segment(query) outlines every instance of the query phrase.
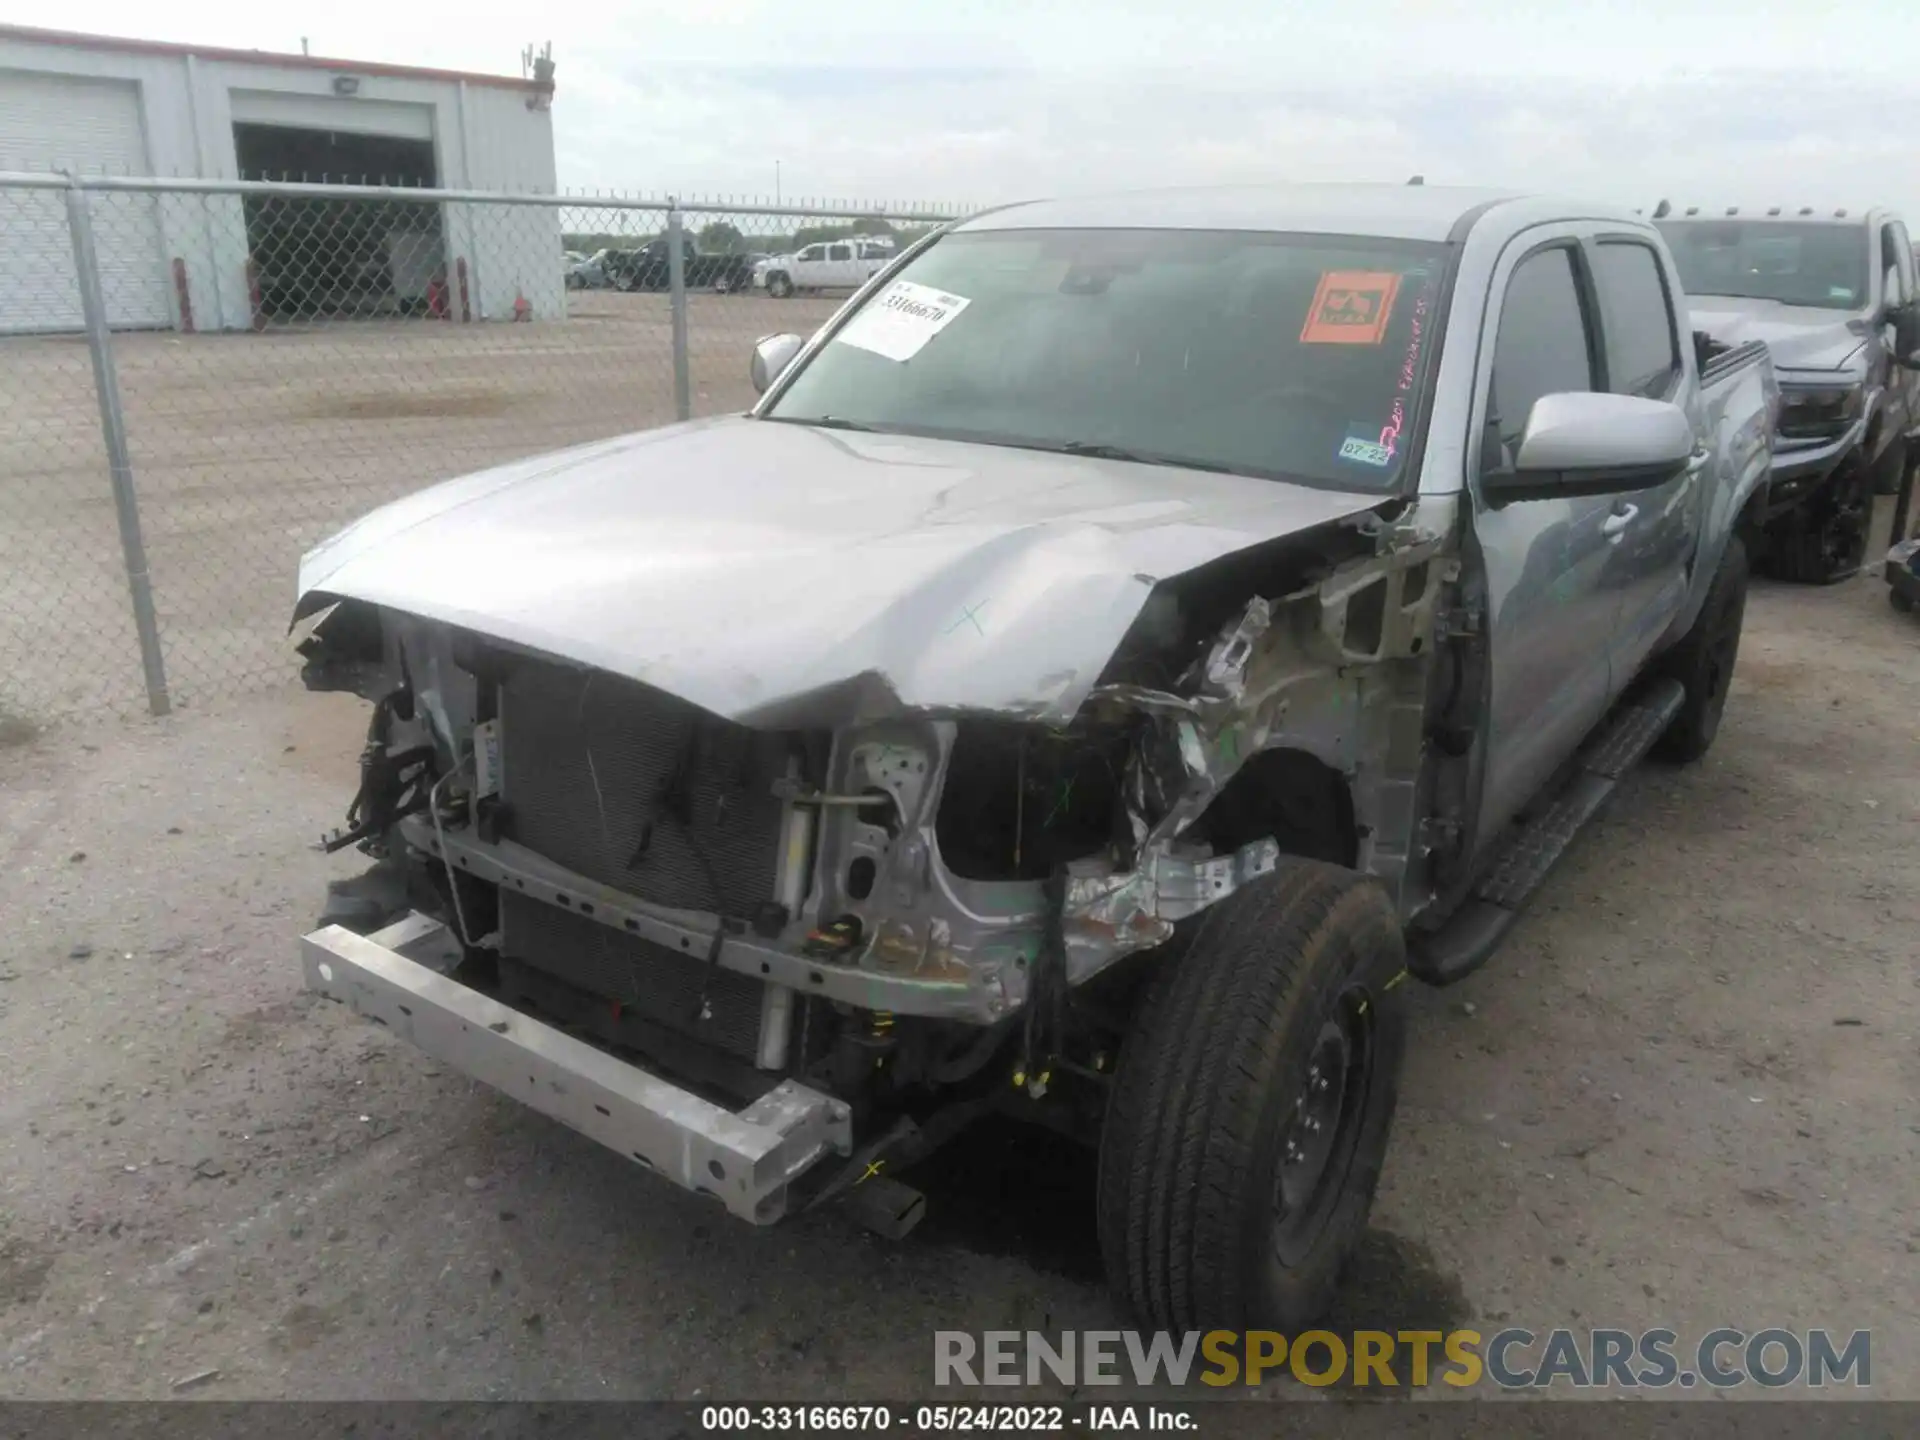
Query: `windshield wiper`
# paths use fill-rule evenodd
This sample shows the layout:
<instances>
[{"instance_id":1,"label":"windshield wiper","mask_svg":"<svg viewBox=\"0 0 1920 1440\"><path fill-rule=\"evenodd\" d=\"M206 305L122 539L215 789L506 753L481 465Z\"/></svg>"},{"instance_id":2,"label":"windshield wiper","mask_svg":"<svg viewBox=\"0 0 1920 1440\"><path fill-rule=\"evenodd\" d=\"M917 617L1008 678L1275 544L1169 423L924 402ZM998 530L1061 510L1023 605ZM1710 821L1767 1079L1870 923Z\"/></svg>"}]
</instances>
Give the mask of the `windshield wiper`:
<instances>
[{"instance_id":1,"label":"windshield wiper","mask_svg":"<svg viewBox=\"0 0 1920 1440\"><path fill-rule=\"evenodd\" d=\"M865 423L832 416L806 417L792 417L775 415L764 418L784 423L796 424L825 429L866 433L888 433L880 427Z\"/></svg>"},{"instance_id":2,"label":"windshield wiper","mask_svg":"<svg viewBox=\"0 0 1920 1440\"><path fill-rule=\"evenodd\" d=\"M1174 467L1221 474L1241 473L1224 464L1196 459L1134 450L1105 442L1073 440L1055 443L1032 443L1030 448L1051 450L1070 455L1152 465Z\"/></svg>"}]
</instances>

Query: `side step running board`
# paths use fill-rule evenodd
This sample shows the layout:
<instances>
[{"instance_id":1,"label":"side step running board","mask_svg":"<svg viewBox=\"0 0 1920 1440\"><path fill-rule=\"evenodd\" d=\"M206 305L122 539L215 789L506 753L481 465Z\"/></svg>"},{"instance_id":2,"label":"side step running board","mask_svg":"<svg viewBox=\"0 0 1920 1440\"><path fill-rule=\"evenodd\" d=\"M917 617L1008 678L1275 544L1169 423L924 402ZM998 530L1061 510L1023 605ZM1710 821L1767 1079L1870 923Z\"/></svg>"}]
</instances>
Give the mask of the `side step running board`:
<instances>
[{"instance_id":1,"label":"side step running board","mask_svg":"<svg viewBox=\"0 0 1920 1440\"><path fill-rule=\"evenodd\" d=\"M1684 688L1677 680L1665 679L1650 687L1631 704L1621 708L1577 757L1570 780L1546 808L1511 835L1488 867L1469 899L1435 932L1410 942L1408 968L1416 977L1437 987L1452 984L1474 972L1490 958L1532 895L1584 825L1597 814L1625 774L1642 759L1668 727L1684 701Z\"/></svg>"}]
</instances>

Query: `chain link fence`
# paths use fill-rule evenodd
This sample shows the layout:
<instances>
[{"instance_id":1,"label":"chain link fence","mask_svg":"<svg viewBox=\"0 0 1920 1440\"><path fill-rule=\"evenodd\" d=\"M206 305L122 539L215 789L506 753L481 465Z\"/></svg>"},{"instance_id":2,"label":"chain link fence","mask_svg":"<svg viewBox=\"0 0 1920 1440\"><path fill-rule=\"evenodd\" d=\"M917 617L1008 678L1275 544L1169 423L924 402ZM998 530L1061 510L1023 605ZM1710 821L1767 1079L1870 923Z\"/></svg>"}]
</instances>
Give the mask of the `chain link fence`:
<instances>
[{"instance_id":1,"label":"chain link fence","mask_svg":"<svg viewBox=\"0 0 1920 1440\"><path fill-rule=\"evenodd\" d=\"M299 554L367 510L429 483L521 457L751 404L748 352L764 333L813 330L872 272L962 207L779 206L488 194L278 181L198 182L0 174L0 726L111 712L206 704L225 694L287 683L297 671L285 637Z\"/></svg>"}]
</instances>

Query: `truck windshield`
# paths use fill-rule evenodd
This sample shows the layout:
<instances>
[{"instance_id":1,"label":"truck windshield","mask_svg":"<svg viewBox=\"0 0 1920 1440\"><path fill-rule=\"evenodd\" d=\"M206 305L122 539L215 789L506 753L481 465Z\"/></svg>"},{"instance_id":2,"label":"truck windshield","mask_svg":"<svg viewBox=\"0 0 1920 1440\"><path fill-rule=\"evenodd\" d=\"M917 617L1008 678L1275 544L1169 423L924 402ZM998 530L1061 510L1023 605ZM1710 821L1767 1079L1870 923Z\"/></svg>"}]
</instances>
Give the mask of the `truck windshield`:
<instances>
[{"instance_id":1,"label":"truck windshield","mask_svg":"<svg viewBox=\"0 0 1920 1440\"><path fill-rule=\"evenodd\" d=\"M1866 305L1869 293L1867 232L1863 226L1789 221L1693 221L1658 225L1673 252L1683 287L1688 294L1771 300L1795 306L1853 310Z\"/></svg>"},{"instance_id":2,"label":"truck windshield","mask_svg":"<svg viewBox=\"0 0 1920 1440\"><path fill-rule=\"evenodd\" d=\"M1402 474L1431 364L1446 251L1440 244L1347 237L1167 229L968 231L941 238L853 316L778 397L767 419L952 438L1218 470L1340 489L1391 490Z\"/></svg>"}]
</instances>

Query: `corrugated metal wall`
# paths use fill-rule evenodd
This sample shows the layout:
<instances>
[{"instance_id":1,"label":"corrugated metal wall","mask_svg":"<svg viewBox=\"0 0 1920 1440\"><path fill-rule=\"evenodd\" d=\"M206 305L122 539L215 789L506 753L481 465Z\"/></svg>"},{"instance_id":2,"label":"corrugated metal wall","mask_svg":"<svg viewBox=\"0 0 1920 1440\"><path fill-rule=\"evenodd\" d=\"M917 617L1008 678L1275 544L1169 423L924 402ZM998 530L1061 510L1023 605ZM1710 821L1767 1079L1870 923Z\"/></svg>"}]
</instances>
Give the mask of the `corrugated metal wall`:
<instances>
[{"instance_id":1,"label":"corrugated metal wall","mask_svg":"<svg viewBox=\"0 0 1920 1440\"><path fill-rule=\"evenodd\" d=\"M39 169L66 168L90 174L144 174L150 169L138 86L133 82L0 69L0 166L30 164ZM80 326L81 318L64 197L55 191L9 192L0 204L0 332L69 331ZM120 206L113 225L98 232L97 243L109 316L117 327L165 326L170 323L167 262L152 200Z\"/></svg>"}]
</instances>

